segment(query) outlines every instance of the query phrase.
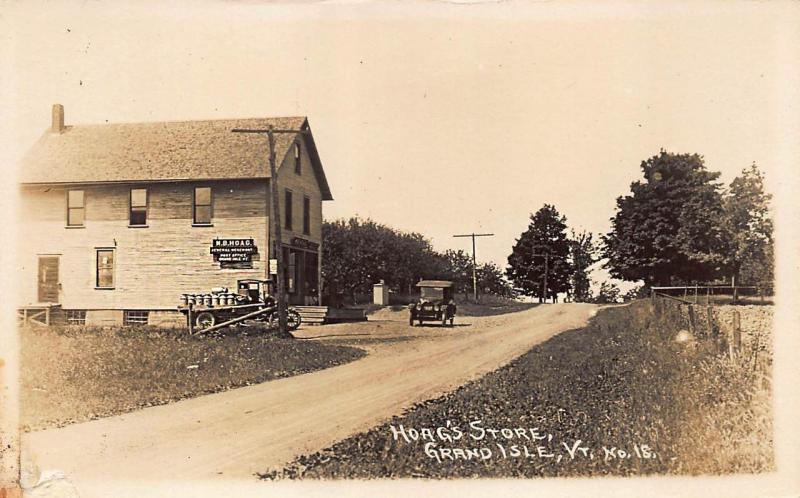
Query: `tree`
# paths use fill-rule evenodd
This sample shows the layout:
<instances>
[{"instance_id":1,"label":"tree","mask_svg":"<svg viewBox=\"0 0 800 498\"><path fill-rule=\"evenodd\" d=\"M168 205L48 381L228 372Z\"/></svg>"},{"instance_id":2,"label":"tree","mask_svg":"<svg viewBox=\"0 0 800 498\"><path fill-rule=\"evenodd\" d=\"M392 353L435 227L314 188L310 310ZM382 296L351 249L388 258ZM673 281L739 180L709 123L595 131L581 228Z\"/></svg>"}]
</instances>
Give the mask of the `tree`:
<instances>
[{"instance_id":1,"label":"tree","mask_svg":"<svg viewBox=\"0 0 800 498\"><path fill-rule=\"evenodd\" d=\"M602 304L615 303L619 300L620 290L617 285L611 282L603 281L599 289L597 296L593 298L593 303Z\"/></svg>"},{"instance_id":2,"label":"tree","mask_svg":"<svg viewBox=\"0 0 800 498\"><path fill-rule=\"evenodd\" d=\"M723 212L721 186L716 182L720 173L706 171L702 156L695 154L674 154L661 150L659 154L641 163L644 180L631 183L631 194L617 199L617 211L612 220L612 229L603 239L604 246L603 253L612 277L630 281L644 280L647 286L666 285L674 281L685 283L710 280L723 272L726 262L727 234L721 223Z\"/></svg>"},{"instance_id":3,"label":"tree","mask_svg":"<svg viewBox=\"0 0 800 498\"><path fill-rule=\"evenodd\" d=\"M650 291L644 286L640 285L630 289L622 296L624 301L626 302L647 297Z\"/></svg>"},{"instance_id":4,"label":"tree","mask_svg":"<svg viewBox=\"0 0 800 498\"><path fill-rule=\"evenodd\" d=\"M773 223L770 214L770 201L772 196L764 191L764 177L754 162L750 167L743 170L741 175L733 180L724 197L725 227L729 234L730 244L728 268L737 283L750 284L771 287L774 277L774 256Z\"/></svg>"},{"instance_id":5,"label":"tree","mask_svg":"<svg viewBox=\"0 0 800 498\"><path fill-rule=\"evenodd\" d=\"M368 219L351 218L323 223L323 294L329 299L344 295L355 301L358 295L371 293L372 285L382 280L392 287L410 292L414 284L421 278L444 278L448 269L446 258L432 249L430 242L418 233L404 233Z\"/></svg>"},{"instance_id":6,"label":"tree","mask_svg":"<svg viewBox=\"0 0 800 498\"><path fill-rule=\"evenodd\" d=\"M497 265L493 263L484 263L477 268L478 287L484 293L502 297L511 298L515 297L514 289L509 282L505 279L503 270Z\"/></svg>"},{"instance_id":7,"label":"tree","mask_svg":"<svg viewBox=\"0 0 800 498\"><path fill-rule=\"evenodd\" d=\"M578 234L573 230L569 239L570 255L570 260L572 272L570 279L570 283L572 296L575 302L588 302L591 297L591 281L589 277L589 267L597 261L597 248L591 233L584 231Z\"/></svg>"},{"instance_id":8,"label":"tree","mask_svg":"<svg viewBox=\"0 0 800 498\"><path fill-rule=\"evenodd\" d=\"M566 218L558 212L554 206L546 204L530 217L531 221L527 229L516 241L508 260L507 276L523 294L538 297L541 301L546 297L556 297L557 293L569 290L570 269L569 258L570 247L566 233ZM547 283L546 296L542 293L545 274L545 258L541 254L548 254L547 263Z\"/></svg>"},{"instance_id":9,"label":"tree","mask_svg":"<svg viewBox=\"0 0 800 498\"><path fill-rule=\"evenodd\" d=\"M447 250L444 255L447 261L448 268L448 272L445 278L454 282L456 292L463 292L466 300L468 294L472 287L472 258L462 250Z\"/></svg>"}]
</instances>

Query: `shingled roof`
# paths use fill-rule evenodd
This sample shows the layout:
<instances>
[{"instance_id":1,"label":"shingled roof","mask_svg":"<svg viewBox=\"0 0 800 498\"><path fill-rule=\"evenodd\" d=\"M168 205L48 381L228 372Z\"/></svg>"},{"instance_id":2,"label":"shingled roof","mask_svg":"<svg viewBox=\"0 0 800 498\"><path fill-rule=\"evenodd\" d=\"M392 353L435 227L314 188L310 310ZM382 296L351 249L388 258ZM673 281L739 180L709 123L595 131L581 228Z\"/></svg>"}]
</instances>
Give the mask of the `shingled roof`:
<instances>
[{"instance_id":1,"label":"shingled roof","mask_svg":"<svg viewBox=\"0 0 800 498\"><path fill-rule=\"evenodd\" d=\"M309 129L307 119L303 117L267 118L64 126L61 132L47 130L23 159L19 178L22 184L93 183L269 178L267 139L265 135L231 133L234 128L266 129L270 125L277 129ZM279 166L299 135L305 142L324 199L331 201L332 197L311 132L305 134L275 134L276 156Z\"/></svg>"}]
</instances>

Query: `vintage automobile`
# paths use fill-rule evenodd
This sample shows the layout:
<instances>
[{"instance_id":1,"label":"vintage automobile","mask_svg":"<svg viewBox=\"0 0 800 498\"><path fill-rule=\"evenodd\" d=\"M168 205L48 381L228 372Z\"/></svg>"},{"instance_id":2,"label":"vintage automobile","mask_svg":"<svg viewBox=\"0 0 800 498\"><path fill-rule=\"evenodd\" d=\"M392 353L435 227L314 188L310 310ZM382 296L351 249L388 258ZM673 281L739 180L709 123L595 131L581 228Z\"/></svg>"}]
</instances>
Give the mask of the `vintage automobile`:
<instances>
[{"instance_id":1,"label":"vintage automobile","mask_svg":"<svg viewBox=\"0 0 800 498\"><path fill-rule=\"evenodd\" d=\"M418 302L409 304L409 325L413 326L416 320L421 326L424 321L438 321L444 326L448 324L453 325L456 307L453 297L454 291L454 285L452 281L436 280L422 280L415 285L420 289L420 297Z\"/></svg>"}]
</instances>

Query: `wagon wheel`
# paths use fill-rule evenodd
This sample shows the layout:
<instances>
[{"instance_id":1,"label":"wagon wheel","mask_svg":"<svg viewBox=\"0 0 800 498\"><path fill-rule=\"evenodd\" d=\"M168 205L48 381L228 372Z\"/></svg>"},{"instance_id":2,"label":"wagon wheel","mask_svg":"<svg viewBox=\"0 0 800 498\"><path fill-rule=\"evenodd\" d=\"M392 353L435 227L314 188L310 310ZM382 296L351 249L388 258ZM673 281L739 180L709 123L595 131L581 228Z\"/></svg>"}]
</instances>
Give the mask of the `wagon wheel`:
<instances>
[{"instance_id":1,"label":"wagon wheel","mask_svg":"<svg viewBox=\"0 0 800 498\"><path fill-rule=\"evenodd\" d=\"M214 326L217 322L215 315L209 312L202 312L197 315L195 322L198 327L205 329Z\"/></svg>"},{"instance_id":2,"label":"wagon wheel","mask_svg":"<svg viewBox=\"0 0 800 498\"><path fill-rule=\"evenodd\" d=\"M299 328L300 324L301 326L302 319L300 315L296 310L292 309L287 309L287 327L289 331L293 331Z\"/></svg>"},{"instance_id":3,"label":"wagon wheel","mask_svg":"<svg viewBox=\"0 0 800 498\"><path fill-rule=\"evenodd\" d=\"M297 329L301 325L302 319L299 313L295 310L291 309L287 309L287 328L289 331L293 331ZM277 328L279 325L279 315L277 310L270 315L269 322L270 328Z\"/></svg>"}]
</instances>

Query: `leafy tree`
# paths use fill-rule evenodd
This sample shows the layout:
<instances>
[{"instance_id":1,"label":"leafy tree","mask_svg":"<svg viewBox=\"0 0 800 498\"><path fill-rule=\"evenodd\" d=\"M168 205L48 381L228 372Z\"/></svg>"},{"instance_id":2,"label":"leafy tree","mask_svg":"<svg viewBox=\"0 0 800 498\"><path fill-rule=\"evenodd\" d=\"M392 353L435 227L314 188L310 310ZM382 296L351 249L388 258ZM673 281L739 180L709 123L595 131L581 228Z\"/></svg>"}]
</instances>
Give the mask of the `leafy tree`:
<instances>
[{"instance_id":1,"label":"leafy tree","mask_svg":"<svg viewBox=\"0 0 800 498\"><path fill-rule=\"evenodd\" d=\"M720 221L723 214L721 187L716 181L720 173L707 171L702 156L695 154L674 154L663 151L640 164L645 180L631 183L631 194L617 199L617 210L612 222L612 229L603 239L604 247L603 256L608 259L606 265L612 277L630 281L644 280L647 286L668 284L675 280L684 283L709 280L724 271L727 234Z\"/></svg>"},{"instance_id":2,"label":"leafy tree","mask_svg":"<svg viewBox=\"0 0 800 498\"><path fill-rule=\"evenodd\" d=\"M514 289L506 279L503 271L499 266L493 263L484 263L478 267L477 271L478 285L479 290L484 293L502 297L511 298L515 297Z\"/></svg>"},{"instance_id":3,"label":"leafy tree","mask_svg":"<svg viewBox=\"0 0 800 498\"><path fill-rule=\"evenodd\" d=\"M617 285L611 282L603 281L599 289L597 296L593 298L593 303L602 304L615 303L619 300L620 290Z\"/></svg>"},{"instance_id":4,"label":"leafy tree","mask_svg":"<svg viewBox=\"0 0 800 498\"><path fill-rule=\"evenodd\" d=\"M569 261L570 246L566 233L566 218L558 212L554 206L546 204L530 217L531 221L527 229L516 241L508 260L507 276L524 295L537 297L542 301L545 297L542 292L545 268L545 258L536 254L548 254L547 290L545 295L555 298L558 293L568 291L570 287L569 281L571 272Z\"/></svg>"},{"instance_id":5,"label":"leafy tree","mask_svg":"<svg viewBox=\"0 0 800 498\"><path fill-rule=\"evenodd\" d=\"M773 222L770 215L770 201L772 196L764 191L764 176L754 162L750 167L743 170L741 175L733 180L724 197L724 222L731 241L728 264L729 270L736 280L744 284L755 284L771 287L774 277L774 261Z\"/></svg>"},{"instance_id":6,"label":"leafy tree","mask_svg":"<svg viewBox=\"0 0 800 498\"><path fill-rule=\"evenodd\" d=\"M346 220L327 221L323 223L323 292L329 299L333 296L345 295L355 302L358 295L371 293L372 285L382 280L393 287L409 291L421 277L437 278L444 275L448 267L444 258L433 250L428 240L418 233L403 233L368 219L351 218Z\"/></svg>"},{"instance_id":7,"label":"leafy tree","mask_svg":"<svg viewBox=\"0 0 800 498\"><path fill-rule=\"evenodd\" d=\"M639 285L628 290L623 296L623 301L627 302L636 299L646 298L649 294L649 290L646 286Z\"/></svg>"},{"instance_id":8,"label":"leafy tree","mask_svg":"<svg viewBox=\"0 0 800 498\"><path fill-rule=\"evenodd\" d=\"M456 292L464 292L465 299L472 288L472 270L473 266L471 257L462 250L448 250L443 254L447 260L448 270L447 274L445 278L454 282Z\"/></svg>"},{"instance_id":9,"label":"leafy tree","mask_svg":"<svg viewBox=\"0 0 800 498\"><path fill-rule=\"evenodd\" d=\"M593 238L593 234L585 231L577 234L573 229L569 242L572 273L570 278L571 282L571 293L575 302L588 302L591 297L591 281L589 275L589 269L591 265L598 261L597 256L597 248Z\"/></svg>"}]
</instances>

